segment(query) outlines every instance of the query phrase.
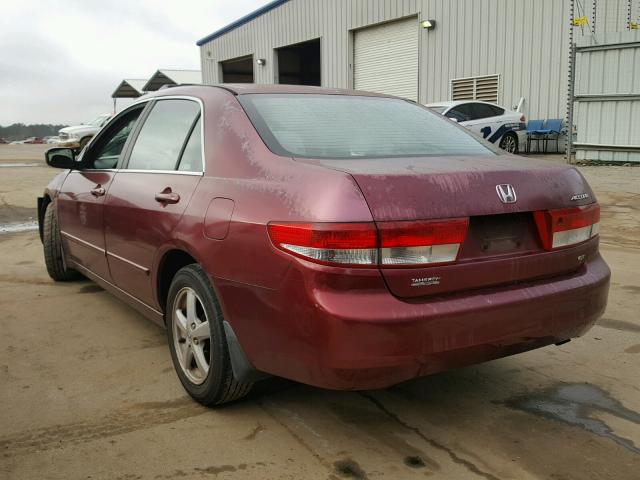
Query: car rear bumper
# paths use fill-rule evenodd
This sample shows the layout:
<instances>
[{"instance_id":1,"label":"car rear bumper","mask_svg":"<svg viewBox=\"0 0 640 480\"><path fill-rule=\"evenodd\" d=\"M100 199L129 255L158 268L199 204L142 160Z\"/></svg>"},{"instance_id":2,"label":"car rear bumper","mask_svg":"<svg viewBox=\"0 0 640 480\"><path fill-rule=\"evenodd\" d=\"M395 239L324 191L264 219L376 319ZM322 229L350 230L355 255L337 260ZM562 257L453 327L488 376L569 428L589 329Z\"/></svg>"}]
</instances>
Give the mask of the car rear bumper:
<instances>
[{"instance_id":1,"label":"car rear bumper","mask_svg":"<svg viewBox=\"0 0 640 480\"><path fill-rule=\"evenodd\" d=\"M338 289L306 284L294 275L289 275L283 286L284 297L263 292L251 300L256 321L252 326L247 307L235 305L234 296L221 292L239 338L252 364L260 370L324 388L339 389L362 389L383 388L411 378L510 355L580 336L591 327L606 307L609 286L610 270L598 254L573 274L528 283L432 298L420 301L403 301L382 290L354 291L348 288ZM236 318L233 310L244 309L246 322ZM230 286L223 281L222 290Z\"/></svg>"}]
</instances>

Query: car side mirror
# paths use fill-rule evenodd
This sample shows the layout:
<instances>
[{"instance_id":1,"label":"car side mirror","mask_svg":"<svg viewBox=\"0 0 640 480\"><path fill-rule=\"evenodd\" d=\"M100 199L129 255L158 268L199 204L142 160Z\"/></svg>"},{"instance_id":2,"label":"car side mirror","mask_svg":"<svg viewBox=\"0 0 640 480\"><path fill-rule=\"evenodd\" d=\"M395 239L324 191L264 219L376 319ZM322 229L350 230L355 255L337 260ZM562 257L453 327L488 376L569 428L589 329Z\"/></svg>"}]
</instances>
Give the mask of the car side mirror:
<instances>
[{"instance_id":1,"label":"car side mirror","mask_svg":"<svg viewBox=\"0 0 640 480\"><path fill-rule=\"evenodd\" d=\"M74 151L70 148L60 147L52 148L46 151L45 156L46 163L51 167L65 169L75 169L77 170L81 168L81 163L76 160Z\"/></svg>"}]
</instances>

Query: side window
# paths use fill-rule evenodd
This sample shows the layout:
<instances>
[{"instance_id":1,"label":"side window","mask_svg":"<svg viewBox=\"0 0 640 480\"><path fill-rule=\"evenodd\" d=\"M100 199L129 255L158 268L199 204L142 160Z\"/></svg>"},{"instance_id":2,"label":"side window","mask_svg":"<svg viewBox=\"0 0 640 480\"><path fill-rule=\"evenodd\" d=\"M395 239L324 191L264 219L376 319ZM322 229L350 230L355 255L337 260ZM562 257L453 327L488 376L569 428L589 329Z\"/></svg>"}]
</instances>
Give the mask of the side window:
<instances>
[{"instance_id":1,"label":"side window","mask_svg":"<svg viewBox=\"0 0 640 480\"><path fill-rule=\"evenodd\" d=\"M194 126L189 139L182 154L178 169L179 171L198 172L202 172L203 170L201 131L201 119L200 116Z\"/></svg>"},{"instance_id":2,"label":"side window","mask_svg":"<svg viewBox=\"0 0 640 480\"><path fill-rule=\"evenodd\" d=\"M128 169L151 170L176 170L180 153L193 124L200 112L200 107L198 103L190 100L168 99L168 100L157 100L143 125L132 149L127 167Z\"/></svg>"},{"instance_id":3,"label":"side window","mask_svg":"<svg viewBox=\"0 0 640 480\"><path fill-rule=\"evenodd\" d=\"M492 106L490 105L479 103L473 104L474 115L474 119L480 119L487 118L495 116L494 111Z\"/></svg>"},{"instance_id":4,"label":"side window","mask_svg":"<svg viewBox=\"0 0 640 480\"><path fill-rule=\"evenodd\" d=\"M464 121L468 121L473 119L473 115L472 109L470 104L462 104L453 108L447 112L446 116L450 118L454 118L460 122Z\"/></svg>"},{"instance_id":5,"label":"side window","mask_svg":"<svg viewBox=\"0 0 640 480\"><path fill-rule=\"evenodd\" d=\"M99 140L96 146L86 153L88 161L85 168L92 169L115 169L126 142L134 127L143 109L142 107L127 113L113 123Z\"/></svg>"},{"instance_id":6,"label":"side window","mask_svg":"<svg viewBox=\"0 0 640 480\"><path fill-rule=\"evenodd\" d=\"M505 110L497 106L491 106L491 108L493 111L493 116L500 116L504 114Z\"/></svg>"}]
</instances>

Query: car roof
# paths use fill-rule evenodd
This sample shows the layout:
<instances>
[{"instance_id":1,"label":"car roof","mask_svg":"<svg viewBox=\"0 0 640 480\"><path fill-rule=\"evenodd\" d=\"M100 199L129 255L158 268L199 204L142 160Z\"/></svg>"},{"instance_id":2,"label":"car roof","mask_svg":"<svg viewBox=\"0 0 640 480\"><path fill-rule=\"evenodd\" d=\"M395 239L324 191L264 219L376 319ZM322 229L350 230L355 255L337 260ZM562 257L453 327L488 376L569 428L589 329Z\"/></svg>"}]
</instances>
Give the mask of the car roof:
<instances>
[{"instance_id":1,"label":"car roof","mask_svg":"<svg viewBox=\"0 0 640 480\"><path fill-rule=\"evenodd\" d=\"M176 95L174 94L187 95L191 94L196 95L205 89L220 88L228 91L235 95L256 94L302 94L335 95L364 96L397 98L389 95L371 92L342 89L295 85L265 84L254 84L242 83L234 84L231 83L227 84L205 85L180 85L162 89L148 94L143 97L147 98L157 96Z\"/></svg>"},{"instance_id":2,"label":"car roof","mask_svg":"<svg viewBox=\"0 0 640 480\"><path fill-rule=\"evenodd\" d=\"M437 102L426 104L427 107L448 107L446 108L452 107L463 104L470 103L480 103L499 107L503 109L508 110L504 107L495 103L488 102L479 100L460 100L456 101L451 101Z\"/></svg>"}]
</instances>

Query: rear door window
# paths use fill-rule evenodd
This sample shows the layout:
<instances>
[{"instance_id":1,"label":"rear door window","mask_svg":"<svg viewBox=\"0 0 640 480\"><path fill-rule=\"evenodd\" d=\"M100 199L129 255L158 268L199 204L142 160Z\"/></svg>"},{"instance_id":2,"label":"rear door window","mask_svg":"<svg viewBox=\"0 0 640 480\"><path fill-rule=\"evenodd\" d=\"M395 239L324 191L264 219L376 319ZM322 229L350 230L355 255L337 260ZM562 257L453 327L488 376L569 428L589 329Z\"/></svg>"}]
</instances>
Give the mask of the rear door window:
<instances>
[{"instance_id":1,"label":"rear door window","mask_svg":"<svg viewBox=\"0 0 640 480\"><path fill-rule=\"evenodd\" d=\"M472 104L474 113L473 115L474 119L482 119L491 117L496 116L493 106L485 104L479 103Z\"/></svg>"},{"instance_id":2,"label":"rear door window","mask_svg":"<svg viewBox=\"0 0 640 480\"><path fill-rule=\"evenodd\" d=\"M469 104L462 104L455 107L448 111L446 115L447 117L455 119L460 122L474 120L474 112L472 106Z\"/></svg>"},{"instance_id":3,"label":"rear door window","mask_svg":"<svg viewBox=\"0 0 640 480\"><path fill-rule=\"evenodd\" d=\"M127 168L134 170L144 170L173 171L177 169L179 160L186 140L200 114L200 106L196 101L181 99L156 100L138 135L130 155Z\"/></svg>"},{"instance_id":4,"label":"rear door window","mask_svg":"<svg viewBox=\"0 0 640 480\"><path fill-rule=\"evenodd\" d=\"M202 172L203 170L202 148L201 133L201 118L199 117L193 128L188 141L185 147L181 157L178 169L179 171L196 172Z\"/></svg>"}]
</instances>

